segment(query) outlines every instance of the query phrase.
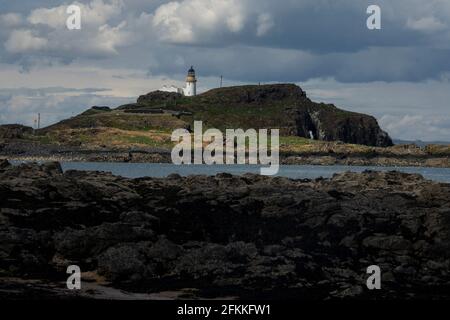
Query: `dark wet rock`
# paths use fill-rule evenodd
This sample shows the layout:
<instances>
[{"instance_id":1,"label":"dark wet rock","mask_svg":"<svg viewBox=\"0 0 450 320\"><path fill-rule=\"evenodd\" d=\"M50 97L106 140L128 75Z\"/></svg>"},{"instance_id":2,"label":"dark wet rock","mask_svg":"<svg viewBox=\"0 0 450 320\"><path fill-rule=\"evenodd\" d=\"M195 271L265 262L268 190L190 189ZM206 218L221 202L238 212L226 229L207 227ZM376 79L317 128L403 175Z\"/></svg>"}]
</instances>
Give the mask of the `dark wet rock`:
<instances>
[{"instance_id":1,"label":"dark wet rock","mask_svg":"<svg viewBox=\"0 0 450 320\"><path fill-rule=\"evenodd\" d=\"M146 276L146 271L147 267L144 263L145 259L142 255L140 248L135 244L131 244L121 244L117 246L106 249L98 258L98 267L100 274L106 275L111 281L116 282L120 281L125 283L142 281L144 276Z\"/></svg>"},{"instance_id":2,"label":"dark wet rock","mask_svg":"<svg viewBox=\"0 0 450 320\"><path fill-rule=\"evenodd\" d=\"M81 260L87 257L93 257L102 252L106 249L114 245L126 242L138 242L141 240L153 240L155 236L153 231L144 228L138 225L134 226L130 224L118 223L104 223L102 225L81 230L74 230L69 228L55 234L54 238L56 251L63 256L67 257L72 260L76 259Z\"/></svg>"},{"instance_id":3,"label":"dark wet rock","mask_svg":"<svg viewBox=\"0 0 450 320\"><path fill-rule=\"evenodd\" d=\"M55 175L62 174L63 172L63 171L60 164L57 162L46 162L41 166L42 170L51 175Z\"/></svg>"},{"instance_id":4,"label":"dark wet rock","mask_svg":"<svg viewBox=\"0 0 450 320\"><path fill-rule=\"evenodd\" d=\"M404 250L409 250L411 246L411 242L407 240L400 236L394 236L379 235L375 236L369 237L363 240L363 246L376 249L383 250L393 251Z\"/></svg>"},{"instance_id":5,"label":"dark wet rock","mask_svg":"<svg viewBox=\"0 0 450 320\"><path fill-rule=\"evenodd\" d=\"M0 159L0 170L4 169L10 166L10 164L8 160L4 159Z\"/></svg>"},{"instance_id":6,"label":"dark wet rock","mask_svg":"<svg viewBox=\"0 0 450 320\"><path fill-rule=\"evenodd\" d=\"M63 172L57 163L11 166L3 162L0 172L0 275L18 278L64 278L66 265L77 264L84 270L99 273L115 287L137 292L177 291L183 288L196 288L198 296L209 297L237 296L247 298L372 299L450 298L450 185L428 181L419 176L395 172L338 173L332 179L298 180L264 177L255 175L233 176L228 174L182 177L174 175L166 179L147 178L127 179L100 172ZM366 267L376 264L382 269L382 290L375 292L366 289Z\"/></svg>"}]
</instances>

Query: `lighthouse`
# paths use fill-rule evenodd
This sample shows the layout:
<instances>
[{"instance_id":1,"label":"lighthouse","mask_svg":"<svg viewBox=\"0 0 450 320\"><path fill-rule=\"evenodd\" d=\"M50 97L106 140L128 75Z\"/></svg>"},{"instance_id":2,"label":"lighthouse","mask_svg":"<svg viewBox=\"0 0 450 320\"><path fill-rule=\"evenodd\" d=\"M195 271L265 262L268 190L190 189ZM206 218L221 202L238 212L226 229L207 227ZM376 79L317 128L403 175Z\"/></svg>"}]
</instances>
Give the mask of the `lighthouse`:
<instances>
[{"instance_id":1,"label":"lighthouse","mask_svg":"<svg viewBox=\"0 0 450 320\"><path fill-rule=\"evenodd\" d=\"M195 71L193 68L193 66L192 65L188 72L186 80L186 86L184 89L184 95L189 97L190 96L195 96L196 94L196 82L197 82L196 78Z\"/></svg>"},{"instance_id":2,"label":"lighthouse","mask_svg":"<svg viewBox=\"0 0 450 320\"><path fill-rule=\"evenodd\" d=\"M158 91L169 92L178 93L188 97L196 96L196 87L197 81L195 71L192 65L188 71L188 73L186 79L186 83L185 87L181 88L178 87L173 85L165 85Z\"/></svg>"}]
</instances>

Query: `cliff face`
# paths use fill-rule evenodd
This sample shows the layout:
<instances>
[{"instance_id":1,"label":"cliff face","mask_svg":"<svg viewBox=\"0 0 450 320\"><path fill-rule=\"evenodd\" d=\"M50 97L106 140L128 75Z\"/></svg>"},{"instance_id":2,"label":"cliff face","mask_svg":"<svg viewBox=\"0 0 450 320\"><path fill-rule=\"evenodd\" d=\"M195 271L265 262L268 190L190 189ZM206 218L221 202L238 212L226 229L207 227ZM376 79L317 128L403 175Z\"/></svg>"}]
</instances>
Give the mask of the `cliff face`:
<instances>
[{"instance_id":1,"label":"cliff face","mask_svg":"<svg viewBox=\"0 0 450 320\"><path fill-rule=\"evenodd\" d=\"M296 121L292 129L296 136L308 137L312 134L315 139L329 141L340 141L348 143L384 147L393 145L392 141L388 134L380 128L376 119L372 116L345 111L338 109L333 105L317 104L311 101L311 104L305 108L301 106L288 111L288 117Z\"/></svg>"},{"instance_id":2,"label":"cliff face","mask_svg":"<svg viewBox=\"0 0 450 320\"><path fill-rule=\"evenodd\" d=\"M230 87L214 89L197 96L188 98L175 94L155 92L139 97L137 105L127 106L128 109L135 109L137 113L141 107L150 107L167 108L172 110L187 111L194 116L183 118L190 123L194 120L203 120L207 126L223 129L230 128L280 128L281 134L305 137L313 135L314 139L384 147L392 145L392 141L388 134L380 128L375 118L371 116L342 110L332 105L314 102L307 98L306 93L299 87L293 84L277 84L271 85Z\"/></svg>"}]
</instances>

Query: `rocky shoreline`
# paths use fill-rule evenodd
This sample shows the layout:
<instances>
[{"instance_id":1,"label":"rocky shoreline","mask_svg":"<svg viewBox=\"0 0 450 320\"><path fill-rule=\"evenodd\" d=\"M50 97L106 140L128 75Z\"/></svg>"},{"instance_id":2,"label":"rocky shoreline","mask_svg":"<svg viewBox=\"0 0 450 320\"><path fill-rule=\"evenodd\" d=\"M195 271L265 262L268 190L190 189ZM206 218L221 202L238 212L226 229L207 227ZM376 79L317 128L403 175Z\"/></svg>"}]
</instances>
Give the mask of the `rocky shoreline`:
<instances>
[{"instance_id":1,"label":"rocky shoreline","mask_svg":"<svg viewBox=\"0 0 450 320\"><path fill-rule=\"evenodd\" d=\"M6 161L0 161L0 299L43 298L131 298L171 299L190 298L316 299L450 299L450 184L431 182L419 176L395 172L339 173L330 179L298 180L251 175L237 176L226 174L183 177L172 175L164 179L151 178L127 179L106 173L70 171L63 173L58 163L11 165ZM66 267L73 264L79 265L83 273L83 291L76 292L65 289ZM377 264L382 270L382 290L369 291L366 287L366 267Z\"/></svg>"},{"instance_id":2,"label":"rocky shoreline","mask_svg":"<svg viewBox=\"0 0 450 320\"><path fill-rule=\"evenodd\" d=\"M98 148L90 149L70 146L48 145L19 141L0 144L0 159L7 159L17 161L40 161L77 162L120 162L143 163L171 163L171 150L159 148L125 149ZM332 149L337 147L332 144L330 148L324 147L324 149L312 152L290 153L280 152L280 163L284 165L333 165L413 167L423 167L450 168L450 157L446 154L428 154L416 147L405 146L404 150L387 151L381 152L365 153L338 151Z\"/></svg>"}]
</instances>

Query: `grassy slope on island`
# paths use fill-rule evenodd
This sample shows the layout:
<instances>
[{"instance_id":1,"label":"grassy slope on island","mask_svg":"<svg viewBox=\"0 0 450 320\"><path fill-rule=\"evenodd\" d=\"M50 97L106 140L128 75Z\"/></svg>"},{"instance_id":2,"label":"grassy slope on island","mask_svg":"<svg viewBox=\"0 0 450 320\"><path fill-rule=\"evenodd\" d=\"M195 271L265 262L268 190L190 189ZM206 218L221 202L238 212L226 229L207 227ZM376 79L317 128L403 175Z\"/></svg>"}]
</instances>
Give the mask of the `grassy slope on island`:
<instances>
[{"instance_id":1,"label":"grassy slope on island","mask_svg":"<svg viewBox=\"0 0 450 320\"><path fill-rule=\"evenodd\" d=\"M171 133L166 130L124 130L116 128L104 127L86 128L64 129L52 130L40 135L26 135L23 139L33 142L49 145L74 146L84 149L93 150L103 148L115 150L116 149L153 148L171 149L173 145L171 141Z\"/></svg>"},{"instance_id":2,"label":"grassy slope on island","mask_svg":"<svg viewBox=\"0 0 450 320\"><path fill-rule=\"evenodd\" d=\"M144 114L126 113L119 110L101 111L93 112L89 110L79 115L68 119L67 119L38 131L42 134L54 131L58 131L70 129L75 129L98 128L104 127L109 128L114 128L123 130L138 131L155 130L171 132L172 130L186 126L185 122L168 114Z\"/></svg>"}]
</instances>

